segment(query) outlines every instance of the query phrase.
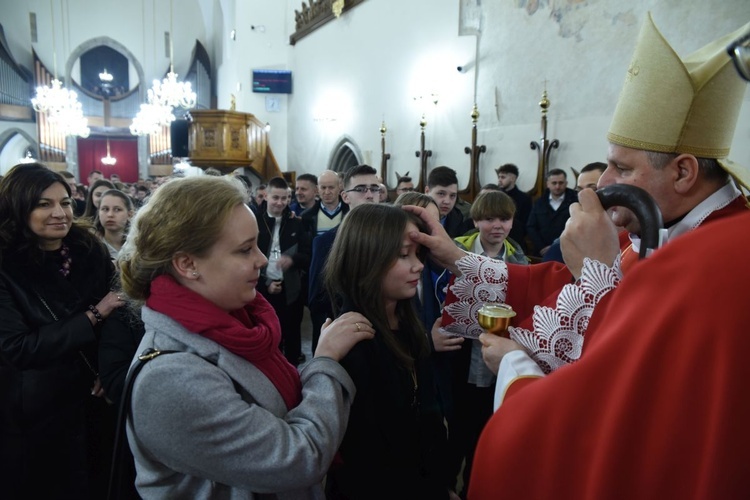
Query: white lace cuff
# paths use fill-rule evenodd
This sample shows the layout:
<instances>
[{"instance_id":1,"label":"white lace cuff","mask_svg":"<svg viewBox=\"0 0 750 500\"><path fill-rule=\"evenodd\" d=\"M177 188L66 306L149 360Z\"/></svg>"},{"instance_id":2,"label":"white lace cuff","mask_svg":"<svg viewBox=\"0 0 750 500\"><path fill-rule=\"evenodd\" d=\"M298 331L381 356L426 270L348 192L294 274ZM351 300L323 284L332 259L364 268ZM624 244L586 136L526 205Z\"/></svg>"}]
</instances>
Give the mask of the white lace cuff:
<instances>
[{"instance_id":1,"label":"white lace cuff","mask_svg":"<svg viewBox=\"0 0 750 500\"><path fill-rule=\"evenodd\" d=\"M468 253L455 263L461 274L450 287L457 300L445 306L445 311L453 318L455 322L443 326L442 330L448 334L477 339L483 330L477 323L477 313L484 303L505 303L508 280L507 266L505 262L472 253Z\"/></svg>"},{"instance_id":2,"label":"white lace cuff","mask_svg":"<svg viewBox=\"0 0 750 500\"><path fill-rule=\"evenodd\" d=\"M564 365L578 360L581 354L586 330L595 307L603 297L618 285L622 277L619 255L611 268L599 262L585 258L581 278L577 283L563 286L554 308L535 306L533 316L533 331L514 327L509 328L510 338L524 347L545 373L549 373Z\"/></svg>"}]
</instances>

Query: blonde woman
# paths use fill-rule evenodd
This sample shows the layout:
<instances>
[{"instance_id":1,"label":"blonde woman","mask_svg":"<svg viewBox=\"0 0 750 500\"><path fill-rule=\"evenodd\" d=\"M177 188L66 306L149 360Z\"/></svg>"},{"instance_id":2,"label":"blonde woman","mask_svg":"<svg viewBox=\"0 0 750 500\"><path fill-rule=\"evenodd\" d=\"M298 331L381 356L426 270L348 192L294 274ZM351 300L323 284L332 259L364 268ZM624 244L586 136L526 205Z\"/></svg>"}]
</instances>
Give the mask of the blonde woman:
<instances>
[{"instance_id":1,"label":"blonde woman","mask_svg":"<svg viewBox=\"0 0 750 500\"><path fill-rule=\"evenodd\" d=\"M118 259L124 291L140 308L146 330L137 352L150 348L179 351L150 360L134 381L127 427L129 441L137 467L136 487L142 498L240 499L275 498L279 500L323 498L322 479L334 457L344 431L356 389L350 377L338 362L357 341L374 337L372 325L363 315L354 312L325 323L314 357L299 373L280 352L281 328L276 312L255 288L267 260L258 245L258 226L255 216L245 203L246 191L239 181L225 176L196 176L172 180L160 187L135 217L131 234Z\"/></svg>"}]
</instances>

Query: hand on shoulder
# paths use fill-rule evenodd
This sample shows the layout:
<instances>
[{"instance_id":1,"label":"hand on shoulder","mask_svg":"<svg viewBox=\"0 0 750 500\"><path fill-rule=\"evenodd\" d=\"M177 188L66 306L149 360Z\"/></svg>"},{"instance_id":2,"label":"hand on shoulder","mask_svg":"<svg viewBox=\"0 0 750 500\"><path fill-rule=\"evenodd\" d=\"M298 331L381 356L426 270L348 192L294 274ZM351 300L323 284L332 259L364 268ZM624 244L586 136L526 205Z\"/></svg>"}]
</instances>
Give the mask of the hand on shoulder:
<instances>
[{"instance_id":1,"label":"hand on shoulder","mask_svg":"<svg viewBox=\"0 0 750 500\"><path fill-rule=\"evenodd\" d=\"M321 334L314 355L316 357L324 356L339 361L349 352L354 345L360 341L374 338L375 331L370 321L361 314L354 312L349 312L342 315L334 321L328 318L321 328Z\"/></svg>"}]
</instances>

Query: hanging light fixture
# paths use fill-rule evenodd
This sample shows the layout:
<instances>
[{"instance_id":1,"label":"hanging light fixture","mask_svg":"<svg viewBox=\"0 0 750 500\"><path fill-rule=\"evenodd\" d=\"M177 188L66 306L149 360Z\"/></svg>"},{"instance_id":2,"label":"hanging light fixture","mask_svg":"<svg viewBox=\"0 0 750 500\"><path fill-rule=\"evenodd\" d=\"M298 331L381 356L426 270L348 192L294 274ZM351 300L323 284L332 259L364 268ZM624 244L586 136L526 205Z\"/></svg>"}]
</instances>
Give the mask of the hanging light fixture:
<instances>
[{"instance_id":1,"label":"hanging light fixture","mask_svg":"<svg viewBox=\"0 0 750 500\"><path fill-rule=\"evenodd\" d=\"M102 164L109 166L114 166L116 163L116 158L112 157L110 153L110 145L109 138L108 136L106 141L107 147L107 156L102 158L101 159Z\"/></svg>"},{"instance_id":2,"label":"hanging light fixture","mask_svg":"<svg viewBox=\"0 0 750 500\"><path fill-rule=\"evenodd\" d=\"M149 88L147 102L140 105L140 109L134 118L129 128L132 135L141 136L149 135L158 133L162 126L158 124L161 120L160 115L166 111L162 108L148 103L152 92ZM145 0L142 0L142 24L144 27L146 23L145 6ZM143 33L144 61L144 65L146 61L146 52L145 48L147 44L145 28ZM152 18L156 20L155 2L153 5L154 10ZM154 53L154 60L156 59Z\"/></svg>"},{"instance_id":3,"label":"hanging light fixture","mask_svg":"<svg viewBox=\"0 0 750 500\"><path fill-rule=\"evenodd\" d=\"M64 135L76 135L87 138L90 132L87 120L83 115L82 106L78 100L76 92L65 88L57 77L56 51L57 47L55 37L53 0L50 0L52 32L54 77L49 86L39 86L36 90L36 96L31 99L33 109L37 112L46 115L50 122L54 123Z\"/></svg>"},{"instance_id":4,"label":"hanging light fixture","mask_svg":"<svg viewBox=\"0 0 750 500\"><path fill-rule=\"evenodd\" d=\"M33 163L37 161L33 156L31 151L27 150L24 157L19 160L19 163Z\"/></svg>"},{"instance_id":5,"label":"hanging light fixture","mask_svg":"<svg viewBox=\"0 0 750 500\"><path fill-rule=\"evenodd\" d=\"M149 104L171 108L169 113L171 114L172 109L177 107L188 109L195 107L197 97L190 82L177 82L177 75L174 71L174 43L172 39L174 32L172 26L173 19L172 6L172 0L169 0L169 72L166 77L161 81L155 80L148 94L148 100ZM174 119L174 115L170 116L163 112L161 125L169 125Z\"/></svg>"},{"instance_id":6,"label":"hanging light fixture","mask_svg":"<svg viewBox=\"0 0 750 500\"><path fill-rule=\"evenodd\" d=\"M77 101L77 97L75 92L69 91L73 95L74 101L70 101L68 106L64 108L54 110L53 114L47 114L49 120L56 125L59 131L66 135L75 136L79 136L86 139L90 134L90 130L87 120L83 114L81 103Z\"/></svg>"},{"instance_id":7,"label":"hanging light fixture","mask_svg":"<svg viewBox=\"0 0 750 500\"><path fill-rule=\"evenodd\" d=\"M130 130L131 134L140 136L158 133L162 127L163 123L171 123L175 118L170 107L147 103L140 105L140 110L134 118L130 126Z\"/></svg>"},{"instance_id":8,"label":"hanging light fixture","mask_svg":"<svg viewBox=\"0 0 750 500\"><path fill-rule=\"evenodd\" d=\"M99 73L99 77L100 81L108 83L111 83L113 79L113 75L109 73L108 73L106 68L104 68L103 72Z\"/></svg>"},{"instance_id":9,"label":"hanging light fixture","mask_svg":"<svg viewBox=\"0 0 750 500\"><path fill-rule=\"evenodd\" d=\"M170 29L169 36L170 70L166 77L161 81L154 79L152 88L147 91L147 102L142 104L130 127L131 135L146 135L158 133L161 127L170 125L176 118L173 111L176 106L187 110L196 106L197 98L196 93L192 91L191 82L179 82L174 72L173 55L173 2L170 0Z\"/></svg>"},{"instance_id":10,"label":"hanging light fixture","mask_svg":"<svg viewBox=\"0 0 750 500\"><path fill-rule=\"evenodd\" d=\"M175 74L172 69L162 81L154 80L150 94L149 103L171 108L180 107L180 108L189 109L194 107L196 103L196 93L192 91L191 82L177 82L177 74ZM169 122L163 124L168 126Z\"/></svg>"}]
</instances>

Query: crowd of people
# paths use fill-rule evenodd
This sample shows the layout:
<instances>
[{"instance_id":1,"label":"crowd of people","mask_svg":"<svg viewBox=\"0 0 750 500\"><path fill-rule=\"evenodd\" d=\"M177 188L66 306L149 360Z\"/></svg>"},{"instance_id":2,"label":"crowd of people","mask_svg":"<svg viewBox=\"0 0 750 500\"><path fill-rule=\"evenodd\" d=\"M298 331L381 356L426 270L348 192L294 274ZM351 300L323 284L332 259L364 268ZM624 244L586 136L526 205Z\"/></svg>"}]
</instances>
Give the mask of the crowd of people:
<instances>
[{"instance_id":1,"label":"crowd of people","mask_svg":"<svg viewBox=\"0 0 750 500\"><path fill-rule=\"evenodd\" d=\"M302 173L292 186L280 175L256 184L239 172L158 179L127 185L94 171L83 188L70 172L57 172L40 163L15 165L0 181L0 472L3 498L106 498L118 408L127 411L128 470L120 498L179 498L478 499L516 496L526 498L743 498L750 495L745 479L750 407L742 387L750 372L745 363L748 267L740 265L748 239L750 170L727 160L744 86L725 47L750 29L749 24L681 60L648 16L636 47L637 75L628 75L608 133L607 162L585 165L571 190L563 169L547 173L547 190L535 203L515 185L520 171L512 162L496 168L497 184L486 185L471 203L460 200L455 169L436 166L421 183L400 175L393 201L374 167L362 164L343 172ZM641 222L626 208L604 209L594 190L614 184L639 186L656 201L665 222L665 245L639 261ZM505 304L517 313L506 337L486 333L477 323L477 310L486 303ZM312 360L303 355L301 335L305 306L311 317ZM690 264L715 258L717 247L726 252L705 272ZM141 371L132 370L143 352L151 353Z\"/></svg>"}]
</instances>

